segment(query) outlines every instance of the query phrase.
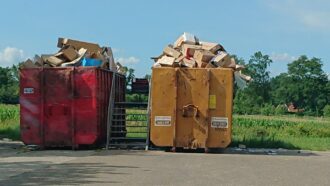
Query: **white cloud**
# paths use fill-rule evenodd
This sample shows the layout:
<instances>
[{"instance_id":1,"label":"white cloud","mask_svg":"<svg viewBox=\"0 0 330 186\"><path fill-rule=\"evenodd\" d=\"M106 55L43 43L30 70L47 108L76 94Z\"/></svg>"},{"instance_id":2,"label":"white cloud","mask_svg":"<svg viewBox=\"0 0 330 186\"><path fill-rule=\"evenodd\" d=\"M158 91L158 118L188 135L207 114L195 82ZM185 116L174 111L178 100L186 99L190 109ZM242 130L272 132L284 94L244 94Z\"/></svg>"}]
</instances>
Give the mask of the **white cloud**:
<instances>
[{"instance_id":1,"label":"white cloud","mask_svg":"<svg viewBox=\"0 0 330 186\"><path fill-rule=\"evenodd\" d=\"M136 64L141 60L133 56L127 58L121 57L117 58L114 60L122 64L123 65L129 65Z\"/></svg>"},{"instance_id":2,"label":"white cloud","mask_svg":"<svg viewBox=\"0 0 330 186\"><path fill-rule=\"evenodd\" d=\"M0 66L5 67L12 66L13 64L17 64L25 59L24 51L23 50L11 47L6 47L4 50L0 51Z\"/></svg>"},{"instance_id":3,"label":"white cloud","mask_svg":"<svg viewBox=\"0 0 330 186\"><path fill-rule=\"evenodd\" d=\"M329 16L330 18L330 13L328 12L309 12L306 14L302 14L301 17L301 22L307 26L313 28L327 29L330 28L330 21Z\"/></svg>"},{"instance_id":4,"label":"white cloud","mask_svg":"<svg viewBox=\"0 0 330 186\"><path fill-rule=\"evenodd\" d=\"M305 1L297 0L292 0L274 1L268 0L270 1L264 1L269 7L277 12L295 20L307 28L315 29L321 31L330 31L330 12L328 9L330 6L330 2L326 0Z\"/></svg>"},{"instance_id":5,"label":"white cloud","mask_svg":"<svg viewBox=\"0 0 330 186\"><path fill-rule=\"evenodd\" d=\"M275 62L284 62L288 63L293 61L297 59L297 57L289 55L288 53L275 53L273 52L270 56L271 59Z\"/></svg>"}]
</instances>

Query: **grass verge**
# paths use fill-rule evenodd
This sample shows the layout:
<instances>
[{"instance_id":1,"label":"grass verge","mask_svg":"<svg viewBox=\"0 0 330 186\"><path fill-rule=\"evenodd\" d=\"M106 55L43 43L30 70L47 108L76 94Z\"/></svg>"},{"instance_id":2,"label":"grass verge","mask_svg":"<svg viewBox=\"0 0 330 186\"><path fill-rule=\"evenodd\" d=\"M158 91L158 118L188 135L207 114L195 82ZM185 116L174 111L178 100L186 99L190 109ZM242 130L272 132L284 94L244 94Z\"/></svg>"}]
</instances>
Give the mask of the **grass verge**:
<instances>
[{"instance_id":1,"label":"grass verge","mask_svg":"<svg viewBox=\"0 0 330 186\"><path fill-rule=\"evenodd\" d=\"M0 139L3 138L7 138L15 140L19 140L20 139L19 120L19 106L17 105L8 105L0 104Z\"/></svg>"},{"instance_id":2,"label":"grass verge","mask_svg":"<svg viewBox=\"0 0 330 186\"><path fill-rule=\"evenodd\" d=\"M272 116L243 116L235 115L233 121L233 137L231 146L236 146L240 144L244 144L248 147L257 148L278 148L295 149L318 150L330 150L330 122L328 119L320 118L304 118L285 116L276 117Z\"/></svg>"},{"instance_id":3,"label":"grass verge","mask_svg":"<svg viewBox=\"0 0 330 186\"><path fill-rule=\"evenodd\" d=\"M254 115L250 116L234 115L233 120L233 126L232 143L230 146L235 147L241 144L243 144L250 148L278 148L295 149L318 150L322 151L325 150L330 150L330 119L311 117L274 116L256 116ZM19 125L19 107L16 105L0 105L0 138L9 138L15 140L19 140L20 136ZM127 129L128 133L127 134L128 137L146 137L146 128L132 127ZM125 124L133 126L145 126L146 122L140 122L130 121ZM127 116L126 120L146 120L145 116ZM130 110L126 113L145 113L145 111L138 111ZM139 133L133 133L135 132L141 132Z\"/></svg>"},{"instance_id":4,"label":"grass verge","mask_svg":"<svg viewBox=\"0 0 330 186\"><path fill-rule=\"evenodd\" d=\"M19 120L15 119L9 119L11 120L1 121L0 124L0 139L3 138L8 138L14 140L19 140L20 138L20 133Z\"/></svg>"}]
</instances>

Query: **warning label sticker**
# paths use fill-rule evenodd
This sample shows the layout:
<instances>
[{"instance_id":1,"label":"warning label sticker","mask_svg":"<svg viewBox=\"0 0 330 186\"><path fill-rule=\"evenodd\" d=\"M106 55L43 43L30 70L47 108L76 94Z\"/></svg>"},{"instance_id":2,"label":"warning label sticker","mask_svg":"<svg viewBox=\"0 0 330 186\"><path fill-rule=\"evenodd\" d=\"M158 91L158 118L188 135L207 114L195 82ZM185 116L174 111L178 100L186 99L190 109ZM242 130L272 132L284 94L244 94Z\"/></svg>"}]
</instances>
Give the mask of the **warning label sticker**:
<instances>
[{"instance_id":1,"label":"warning label sticker","mask_svg":"<svg viewBox=\"0 0 330 186\"><path fill-rule=\"evenodd\" d=\"M228 118L226 117L212 117L211 120L211 127L214 128L228 128Z\"/></svg>"},{"instance_id":2,"label":"warning label sticker","mask_svg":"<svg viewBox=\"0 0 330 186\"><path fill-rule=\"evenodd\" d=\"M171 116L155 116L155 126L171 126Z\"/></svg>"},{"instance_id":3,"label":"warning label sticker","mask_svg":"<svg viewBox=\"0 0 330 186\"><path fill-rule=\"evenodd\" d=\"M34 88L24 88L23 91L24 94L34 94Z\"/></svg>"}]
</instances>

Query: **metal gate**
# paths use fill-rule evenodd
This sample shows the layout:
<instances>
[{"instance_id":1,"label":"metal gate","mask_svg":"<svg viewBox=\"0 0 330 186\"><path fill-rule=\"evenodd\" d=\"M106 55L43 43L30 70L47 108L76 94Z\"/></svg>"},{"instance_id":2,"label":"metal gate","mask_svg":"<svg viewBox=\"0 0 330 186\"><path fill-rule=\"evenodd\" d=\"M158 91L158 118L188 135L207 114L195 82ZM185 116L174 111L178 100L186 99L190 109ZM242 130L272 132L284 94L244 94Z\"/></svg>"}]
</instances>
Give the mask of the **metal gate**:
<instances>
[{"instance_id":1,"label":"metal gate","mask_svg":"<svg viewBox=\"0 0 330 186\"><path fill-rule=\"evenodd\" d=\"M144 148L148 151L149 141L149 102L120 102L116 101L116 97L118 89L118 84L116 81L117 78L113 78L112 82L113 84L110 95L110 102L108 110L109 114L108 115L107 136L107 140L106 149L115 148L135 148L139 149Z\"/></svg>"}]
</instances>

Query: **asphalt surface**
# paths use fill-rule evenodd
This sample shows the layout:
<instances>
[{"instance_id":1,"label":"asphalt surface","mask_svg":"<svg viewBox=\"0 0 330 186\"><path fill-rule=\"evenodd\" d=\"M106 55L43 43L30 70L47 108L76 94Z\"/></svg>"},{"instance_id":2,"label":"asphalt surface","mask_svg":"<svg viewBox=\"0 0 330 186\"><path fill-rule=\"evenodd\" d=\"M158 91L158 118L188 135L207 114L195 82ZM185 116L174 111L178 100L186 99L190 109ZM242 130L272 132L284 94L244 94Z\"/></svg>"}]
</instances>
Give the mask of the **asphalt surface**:
<instances>
[{"instance_id":1,"label":"asphalt surface","mask_svg":"<svg viewBox=\"0 0 330 186\"><path fill-rule=\"evenodd\" d=\"M219 154L189 153L173 153L160 151L96 150L79 151L61 150L31 151L19 143L13 142L6 142L0 141L0 185L190 185L294 185L330 185L330 152L288 151L284 149L271 150L267 149L229 149L223 153Z\"/></svg>"}]
</instances>

